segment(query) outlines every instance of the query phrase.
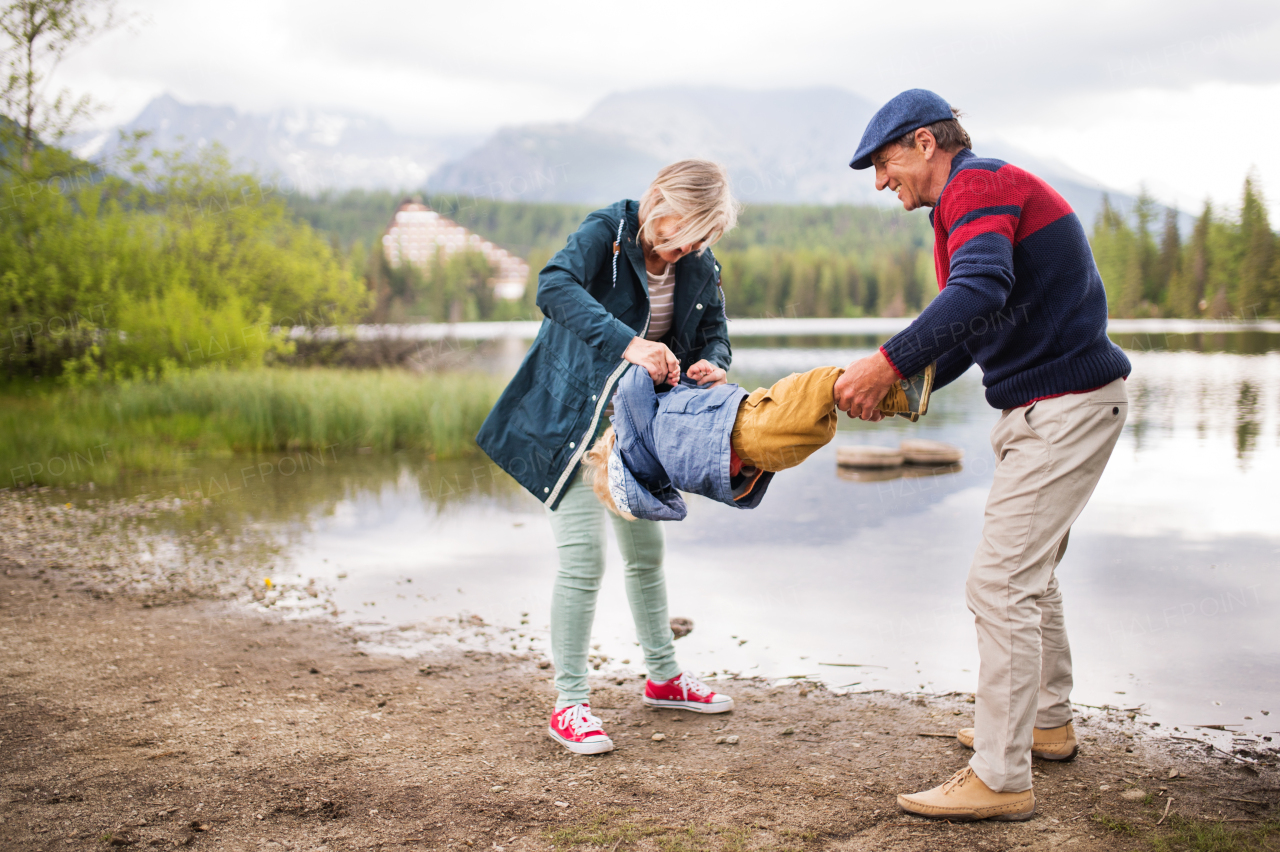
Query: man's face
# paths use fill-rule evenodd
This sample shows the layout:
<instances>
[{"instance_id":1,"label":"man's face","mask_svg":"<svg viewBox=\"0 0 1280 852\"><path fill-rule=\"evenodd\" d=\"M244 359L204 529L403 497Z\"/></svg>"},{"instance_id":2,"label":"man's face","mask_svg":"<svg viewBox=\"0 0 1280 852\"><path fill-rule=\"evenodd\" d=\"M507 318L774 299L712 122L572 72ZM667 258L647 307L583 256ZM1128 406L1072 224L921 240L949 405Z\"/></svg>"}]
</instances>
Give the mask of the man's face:
<instances>
[{"instance_id":1,"label":"man's face","mask_svg":"<svg viewBox=\"0 0 1280 852\"><path fill-rule=\"evenodd\" d=\"M914 148L904 148L896 142L891 142L875 152L872 159L875 170L877 191L888 189L895 192L906 210L911 211L923 206L931 206L937 201L929 196L933 174L930 161L925 157L923 146L919 144Z\"/></svg>"}]
</instances>

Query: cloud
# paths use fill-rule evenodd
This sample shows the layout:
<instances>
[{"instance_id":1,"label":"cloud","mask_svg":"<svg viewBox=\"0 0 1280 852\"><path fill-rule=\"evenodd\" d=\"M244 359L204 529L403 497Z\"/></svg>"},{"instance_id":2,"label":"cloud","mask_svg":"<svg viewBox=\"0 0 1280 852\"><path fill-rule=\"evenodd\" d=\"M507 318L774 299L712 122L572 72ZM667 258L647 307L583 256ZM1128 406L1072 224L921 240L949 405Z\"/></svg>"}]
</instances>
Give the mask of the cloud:
<instances>
[{"instance_id":1,"label":"cloud","mask_svg":"<svg viewBox=\"0 0 1280 852\"><path fill-rule=\"evenodd\" d=\"M1032 141L1076 168L1127 188L1143 179L1176 187L1178 193L1221 192L1211 180L1176 182L1154 168L1188 171L1219 143L1208 131L1231 124L1225 102L1240 110L1235 123L1260 121L1280 82L1280 5L1271 0L1223 0L1216 3L1104 0L1059 4L924 1L907 6L865 2L798 0L785 4L723 0L609 5L585 1L440 3L398 0L360 6L329 1L227 0L216 7L159 0L135 0L129 5L151 21L137 30L112 33L66 63L61 82L115 105L108 118L117 123L130 119L150 97L168 91L188 102L228 103L253 112L288 106L333 108L375 114L402 131L436 134L486 133L504 125L575 120L611 92L666 86L730 86L749 90L833 85L881 101L910 86L931 87L967 110L971 123L1025 145ZM1139 115L1187 159L1105 150L1104 140L1129 136L1140 126ZM1222 164L1226 180L1240 182L1238 156ZM1257 164L1267 174L1280 174L1264 155Z\"/></svg>"}]
</instances>

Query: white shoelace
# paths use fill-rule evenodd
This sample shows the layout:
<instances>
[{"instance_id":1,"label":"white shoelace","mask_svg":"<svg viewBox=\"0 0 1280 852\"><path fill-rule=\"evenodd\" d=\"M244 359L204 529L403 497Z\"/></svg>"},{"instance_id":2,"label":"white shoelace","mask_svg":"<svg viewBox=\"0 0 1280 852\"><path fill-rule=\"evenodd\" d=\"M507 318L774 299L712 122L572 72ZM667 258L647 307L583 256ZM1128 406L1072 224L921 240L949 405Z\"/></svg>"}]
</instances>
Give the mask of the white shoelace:
<instances>
[{"instance_id":1,"label":"white shoelace","mask_svg":"<svg viewBox=\"0 0 1280 852\"><path fill-rule=\"evenodd\" d=\"M566 710L562 717L562 724L568 726L575 735L581 735L587 732L602 729L602 720L592 714L586 704L576 704Z\"/></svg>"},{"instance_id":2,"label":"white shoelace","mask_svg":"<svg viewBox=\"0 0 1280 852\"><path fill-rule=\"evenodd\" d=\"M693 676L688 672L683 672L676 684L677 687L682 689L686 698L690 692L700 697L704 697L712 694L712 690L705 684Z\"/></svg>"}]
</instances>

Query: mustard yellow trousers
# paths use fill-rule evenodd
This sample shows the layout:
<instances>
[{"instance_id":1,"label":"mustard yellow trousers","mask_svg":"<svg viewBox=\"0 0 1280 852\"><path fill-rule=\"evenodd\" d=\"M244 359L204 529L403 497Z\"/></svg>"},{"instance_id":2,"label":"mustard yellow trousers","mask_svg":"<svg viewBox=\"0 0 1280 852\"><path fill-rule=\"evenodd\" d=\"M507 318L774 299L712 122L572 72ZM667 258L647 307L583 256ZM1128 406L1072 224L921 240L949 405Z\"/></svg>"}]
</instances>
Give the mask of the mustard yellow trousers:
<instances>
[{"instance_id":1,"label":"mustard yellow trousers","mask_svg":"<svg viewBox=\"0 0 1280 852\"><path fill-rule=\"evenodd\" d=\"M795 373L777 382L772 387L756 389L741 403L731 438L732 447L744 464L773 472L795 467L832 440L836 432L838 416L834 398L834 383L845 371L838 367L822 367L803 373Z\"/></svg>"}]
</instances>

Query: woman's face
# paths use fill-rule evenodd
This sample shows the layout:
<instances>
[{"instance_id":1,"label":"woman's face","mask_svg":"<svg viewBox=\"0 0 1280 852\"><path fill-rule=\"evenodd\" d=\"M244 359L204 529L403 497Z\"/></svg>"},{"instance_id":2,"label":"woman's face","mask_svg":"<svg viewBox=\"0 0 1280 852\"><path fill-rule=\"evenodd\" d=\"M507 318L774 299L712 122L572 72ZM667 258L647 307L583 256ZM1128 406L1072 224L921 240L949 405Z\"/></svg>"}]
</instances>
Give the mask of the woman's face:
<instances>
[{"instance_id":1,"label":"woman's face","mask_svg":"<svg viewBox=\"0 0 1280 852\"><path fill-rule=\"evenodd\" d=\"M706 240L702 240L683 246L673 250L659 251L655 246L667 243L681 228L683 220L677 217L667 217L657 220L654 225L655 247L652 252L659 257L666 263L673 264L685 256L697 250Z\"/></svg>"}]
</instances>

